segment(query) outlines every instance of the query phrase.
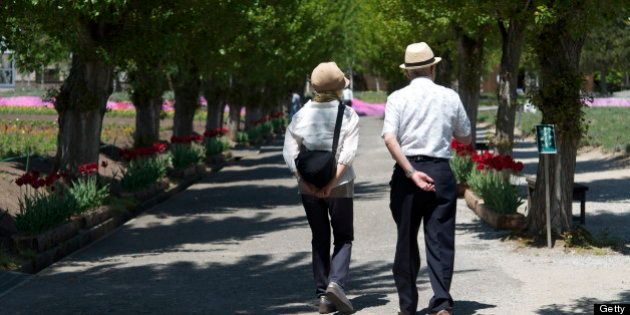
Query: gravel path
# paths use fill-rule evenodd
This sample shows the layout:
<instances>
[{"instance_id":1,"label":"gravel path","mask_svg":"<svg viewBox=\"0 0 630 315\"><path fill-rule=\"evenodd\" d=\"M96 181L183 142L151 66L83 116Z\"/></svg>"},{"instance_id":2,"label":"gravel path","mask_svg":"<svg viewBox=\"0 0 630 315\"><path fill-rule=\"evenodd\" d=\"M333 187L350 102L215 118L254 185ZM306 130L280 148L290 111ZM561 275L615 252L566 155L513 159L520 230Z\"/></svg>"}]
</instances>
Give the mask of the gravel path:
<instances>
[{"instance_id":1,"label":"gravel path","mask_svg":"<svg viewBox=\"0 0 630 315\"><path fill-rule=\"evenodd\" d=\"M264 147L261 154L225 169L129 222L106 238L52 266L0 298L0 309L2 314L125 313L175 314L188 313L219 314L295 314L316 312L310 262L310 234L292 177L286 172L279 146ZM621 255L591 256L566 253L561 249L519 249L516 243L500 241L504 233L487 228L460 200L458 207L456 270L452 290L456 303L456 314L546 314L591 312L593 303L598 301L615 302L630 301L630 258ZM396 232L388 207L388 184L392 163L379 137L382 121L375 118L361 118L361 143L355 165L358 174L355 204L355 237L349 294L359 314L395 314L398 303L391 272ZM422 308L431 296L423 258L423 266L418 281ZM618 218L625 220L627 229L627 212Z\"/></svg>"}]
</instances>

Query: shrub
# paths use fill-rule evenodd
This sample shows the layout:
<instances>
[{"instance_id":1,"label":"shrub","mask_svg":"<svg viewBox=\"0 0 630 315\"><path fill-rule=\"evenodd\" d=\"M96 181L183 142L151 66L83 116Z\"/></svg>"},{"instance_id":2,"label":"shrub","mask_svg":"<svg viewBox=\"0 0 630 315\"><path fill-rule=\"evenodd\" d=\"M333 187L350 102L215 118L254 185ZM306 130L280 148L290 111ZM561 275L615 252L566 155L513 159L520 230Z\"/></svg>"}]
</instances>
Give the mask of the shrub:
<instances>
[{"instance_id":1,"label":"shrub","mask_svg":"<svg viewBox=\"0 0 630 315\"><path fill-rule=\"evenodd\" d=\"M200 163L203 159L204 154L203 150L199 146L192 144L175 144L170 147L170 156L172 165L174 169L178 170L187 168L190 166Z\"/></svg>"},{"instance_id":2,"label":"shrub","mask_svg":"<svg viewBox=\"0 0 630 315\"><path fill-rule=\"evenodd\" d=\"M474 162L472 161L471 157L467 155L461 156L454 154L450 161L450 165L454 175L458 184L465 184L468 182L468 178L474 166Z\"/></svg>"},{"instance_id":3,"label":"shrub","mask_svg":"<svg viewBox=\"0 0 630 315\"><path fill-rule=\"evenodd\" d=\"M15 219L15 223L18 230L25 233L35 234L57 226L66 221L76 208L75 200L66 194L52 192L48 193L40 191L35 191L30 194L26 194L19 199L19 206L20 210Z\"/></svg>"},{"instance_id":4,"label":"shrub","mask_svg":"<svg viewBox=\"0 0 630 315\"><path fill-rule=\"evenodd\" d=\"M258 127L254 127L248 130L246 134L249 141L254 142L254 143L260 141L262 138L262 136L260 132L260 128L257 126Z\"/></svg>"},{"instance_id":5,"label":"shrub","mask_svg":"<svg viewBox=\"0 0 630 315\"><path fill-rule=\"evenodd\" d=\"M272 123L270 121L266 121L258 126L261 136L264 137L273 133L274 128Z\"/></svg>"},{"instance_id":6,"label":"shrub","mask_svg":"<svg viewBox=\"0 0 630 315\"><path fill-rule=\"evenodd\" d=\"M205 150L206 156L211 156L219 154L229 149L230 145L229 144L229 140L224 137L215 137L211 138L207 138L205 144Z\"/></svg>"},{"instance_id":7,"label":"shrub","mask_svg":"<svg viewBox=\"0 0 630 315\"><path fill-rule=\"evenodd\" d=\"M149 157L143 157L132 160L124 172L121 182L122 188L127 191L137 191L145 188L163 178L166 176L167 169L169 162L168 158L161 156L151 156Z\"/></svg>"},{"instance_id":8,"label":"shrub","mask_svg":"<svg viewBox=\"0 0 630 315\"><path fill-rule=\"evenodd\" d=\"M271 121L272 126L274 134L275 133L282 133L288 124L288 122L286 118L283 113L277 113L272 115L272 117L274 117Z\"/></svg>"},{"instance_id":9,"label":"shrub","mask_svg":"<svg viewBox=\"0 0 630 315\"><path fill-rule=\"evenodd\" d=\"M468 178L468 184L475 194L484 200L484 203L493 210L499 213L507 214L516 212L518 208L523 202L522 198L519 195L516 187L510 184L509 179L509 175L501 171L490 169L481 170L477 169L473 169Z\"/></svg>"},{"instance_id":10,"label":"shrub","mask_svg":"<svg viewBox=\"0 0 630 315\"><path fill-rule=\"evenodd\" d=\"M249 142L249 138L248 133L244 132L238 132L236 135L236 142L242 144L248 143Z\"/></svg>"},{"instance_id":11,"label":"shrub","mask_svg":"<svg viewBox=\"0 0 630 315\"><path fill-rule=\"evenodd\" d=\"M109 185L99 185L98 176L83 176L74 181L68 191L69 196L74 199L76 206L75 213L81 213L87 210L102 206L109 194Z\"/></svg>"}]
</instances>

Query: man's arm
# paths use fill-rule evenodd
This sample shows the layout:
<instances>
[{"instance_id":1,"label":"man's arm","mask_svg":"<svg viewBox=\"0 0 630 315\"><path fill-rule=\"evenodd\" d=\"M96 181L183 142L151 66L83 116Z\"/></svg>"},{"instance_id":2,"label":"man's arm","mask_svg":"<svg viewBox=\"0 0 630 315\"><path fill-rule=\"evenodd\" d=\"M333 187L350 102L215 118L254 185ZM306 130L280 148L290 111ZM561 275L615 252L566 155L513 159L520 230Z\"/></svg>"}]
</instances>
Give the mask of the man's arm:
<instances>
[{"instance_id":1,"label":"man's arm","mask_svg":"<svg viewBox=\"0 0 630 315\"><path fill-rule=\"evenodd\" d=\"M453 136L458 142L468 145L472 143L471 124L465 109L458 95L453 92L455 105L457 109L454 125Z\"/></svg>"},{"instance_id":2,"label":"man's arm","mask_svg":"<svg viewBox=\"0 0 630 315\"><path fill-rule=\"evenodd\" d=\"M406 174L411 173L410 177L418 187L426 191L435 191L435 187L433 181L433 179L426 174L422 172L415 170L414 168L408 160L403 154L400 145L397 140L395 135L392 133L386 132L383 136L384 141L387 148L393 158L397 163L404 170Z\"/></svg>"}]
</instances>

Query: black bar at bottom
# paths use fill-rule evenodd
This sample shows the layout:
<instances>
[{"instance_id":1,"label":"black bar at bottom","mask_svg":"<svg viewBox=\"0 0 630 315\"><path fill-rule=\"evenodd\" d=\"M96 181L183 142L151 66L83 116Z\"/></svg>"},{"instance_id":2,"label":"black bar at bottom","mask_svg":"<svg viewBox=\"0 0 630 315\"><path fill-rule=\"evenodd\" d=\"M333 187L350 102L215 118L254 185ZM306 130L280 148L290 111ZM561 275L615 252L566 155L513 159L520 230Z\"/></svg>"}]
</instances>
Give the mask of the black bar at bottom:
<instances>
[{"instance_id":1,"label":"black bar at bottom","mask_svg":"<svg viewBox=\"0 0 630 315\"><path fill-rule=\"evenodd\" d=\"M604 314L610 315L611 314L626 314L630 315L630 304L618 304L610 303L608 304L594 304L594 313L595 315Z\"/></svg>"}]
</instances>

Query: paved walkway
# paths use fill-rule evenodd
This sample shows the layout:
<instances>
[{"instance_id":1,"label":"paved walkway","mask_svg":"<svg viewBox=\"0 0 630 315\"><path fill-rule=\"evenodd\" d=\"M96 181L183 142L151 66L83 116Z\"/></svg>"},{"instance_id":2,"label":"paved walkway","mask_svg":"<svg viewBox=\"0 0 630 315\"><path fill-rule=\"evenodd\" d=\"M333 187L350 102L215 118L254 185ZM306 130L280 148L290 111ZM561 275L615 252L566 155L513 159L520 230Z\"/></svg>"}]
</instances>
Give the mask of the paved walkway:
<instances>
[{"instance_id":1,"label":"paved walkway","mask_svg":"<svg viewBox=\"0 0 630 315\"><path fill-rule=\"evenodd\" d=\"M310 234L292 177L286 172L279 146L264 147L260 155L227 168L131 221L106 238L50 267L0 298L0 314L124 313L171 314L195 313L212 314L290 314L316 312L310 262ZM584 256L564 253L561 249L518 249L513 243L500 241L503 234L487 227L460 201L458 209L456 269L452 290L458 314L555 314L561 311L572 313L590 312L595 301L630 302L630 259L626 256ZM395 314L398 304L391 272L395 241L395 228L388 209L388 184L392 163L379 137L382 121L375 118L361 118L361 143L355 165L358 176L355 203L355 237L349 294L359 314ZM418 281L422 308L431 296L424 261Z\"/></svg>"}]
</instances>

